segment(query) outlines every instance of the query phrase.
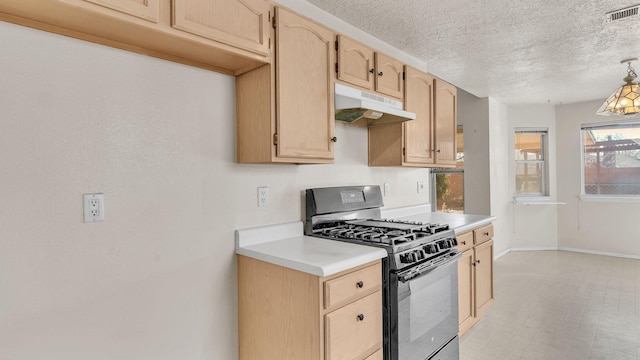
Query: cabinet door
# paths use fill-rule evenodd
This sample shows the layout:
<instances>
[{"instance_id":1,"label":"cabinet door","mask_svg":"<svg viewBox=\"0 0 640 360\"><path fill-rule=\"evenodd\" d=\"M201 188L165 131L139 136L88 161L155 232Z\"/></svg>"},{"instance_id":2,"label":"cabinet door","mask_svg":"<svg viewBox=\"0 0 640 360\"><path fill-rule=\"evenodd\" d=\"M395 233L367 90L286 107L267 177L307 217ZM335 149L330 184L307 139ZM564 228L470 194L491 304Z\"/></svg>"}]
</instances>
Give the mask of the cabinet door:
<instances>
[{"instance_id":1,"label":"cabinet door","mask_svg":"<svg viewBox=\"0 0 640 360\"><path fill-rule=\"evenodd\" d=\"M269 52L270 21L269 17L270 5L267 0L173 0L173 17L172 26L175 28L266 56Z\"/></svg>"},{"instance_id":2,"label":"cabinet door","mask_svg":"<svg viewBox=\"0 0 640 360\"><path fill-rule=\"evenodd\" d=\"M281 8L276 8L276 91L277 105L276 130L278 135L276 157L327 159L333 159L334 113L334 84L332 70L335 62L334 35L332 31L313 22Z\"/></svg>"},{"instance_id":3,"label":"cabinet door","mask_svg":"<svg viewBox=\"0 0 640 360\"><path fill-rule=\"evenodd\" d=\"M480 245L479 245L474 248L475 263L475 302L476 316L481 316L484 310L493 303L493 240L490 240Z\"/></svg>"},{"instance_id":4,"label":"cabinet door","mask_svg":"<svg viewBox=\"0 0 640 360\"><path fill-rule=\"evenodd\" d=\"M474 262L473 249L469 249L463 253L458 263L458 284L459 306L459 331L461 336L475 323L474 291Z\"/></svg>"},{"instance_id":5,"label":"cabinet door","mask_svg":"<svg viewBox=\"0 0 640 360\"><path fill-rule=\"evenodd\" d=\"M480 228L473 230L473 233L474 245L478 245L483 243L493 238L494 230L493 231L493 226L491 223Z\"/></svg>"},{"instance_id":6,"label":"cabinet door","mask_svg":"<svg viewBox=\"0 0 640 360\"><path fill-rule=\"evenodd\" d=\"M399 99L403 99L404 87L403 82L403 64L399 61L381 53L375 52L375 63L376 73L375 90L380 93Z\"/></svg>"},{"instance_id":7,"label":"cabinet door","mask_svg":"<svg viewBox=\"0 0 640 360\"><path fill-rule=\"evenodd\" d=\"M404 156L404 162L411 164L432 164L434 160L432 129L433 119L433 84L434 78L407 65L405 68L406 77L405 82L405 110L416 113L416 119L408 121L404 123L404 145L405 149Z\"/></svg>"},{"instance_id":8,"label":"cabinet door","mask_svg":"<svg viewBox=\"0 0 640 360\"><path fill-rule=\"evenodd\" d=\"M356 41L344 36L337 35L338 47L337 57L338 63L338 71L337 76L340 80L365 88L369 90L373 90L375 70L374 65L374 53L372 49Z\"/></svg>"},{"instance_id":9,"label":"cabinet door","mask_svg":"<svg viewBox=\"0 0 640 360\"><path fill-rule=\"evenodd\" d=\"M370 295L325 315L325 360L341 360L362 359L365 354L382 346L382 296L380 290Z\"/></svg>"},{"instance_id":10,"label":"cabinet door","mask_svg":"<svg viewBox=\"0 0 640 360\"><path fill-rule=\"evenodd\" d=\"M435 78L435 136L436 164L443 165L455 166L456 160L456 134L457 124L456 120L457 114L457 91L456 87L441 80Z\"/></svg>"},{"instance_id":11,"label":"cabinet door","mask_svg":"<svg viewBox=\"0 0 640 360\"><path fill-rule=\"evenodd\" d=\"M366 358L365 360L383 360L383 355L382 350L378 350L373 354Z\"/></svg>"},{"instance_id":12,"label":"cabinet door","mask_svg":"<svg viewBox=\"0 0 640 360\"><path fill-rule=\"evenodd\" d=\"M157 23L159 19L159 0L85 0L85 1L106 7L117 11L137 17Z\"/></svg>"}]
</instances>

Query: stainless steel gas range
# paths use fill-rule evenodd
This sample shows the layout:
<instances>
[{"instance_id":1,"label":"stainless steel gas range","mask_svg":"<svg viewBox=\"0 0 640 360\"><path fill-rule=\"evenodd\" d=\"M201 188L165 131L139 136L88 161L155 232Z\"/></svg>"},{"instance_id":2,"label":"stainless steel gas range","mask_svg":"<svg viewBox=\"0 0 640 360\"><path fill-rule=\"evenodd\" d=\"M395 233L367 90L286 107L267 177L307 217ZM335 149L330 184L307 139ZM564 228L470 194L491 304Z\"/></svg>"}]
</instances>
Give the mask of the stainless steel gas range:
<instances>
[{"instance_id":1,"label":"stainless steel gas range","mask_svg":"<svg viewBox=\"0 0 640 360\"><path fill-rule=\"evenodd\" d=\"M444 224L429 224L381 219L382 195L379 186L346 186L344 187L316 188L306 190L306 213L305 234L328 239L384 248L389 256L383 260L383 340L385 360L459 360L458 331L458 259L462 254L453 248L457 244L454 231Z\"/></svg>"}]
</instances>

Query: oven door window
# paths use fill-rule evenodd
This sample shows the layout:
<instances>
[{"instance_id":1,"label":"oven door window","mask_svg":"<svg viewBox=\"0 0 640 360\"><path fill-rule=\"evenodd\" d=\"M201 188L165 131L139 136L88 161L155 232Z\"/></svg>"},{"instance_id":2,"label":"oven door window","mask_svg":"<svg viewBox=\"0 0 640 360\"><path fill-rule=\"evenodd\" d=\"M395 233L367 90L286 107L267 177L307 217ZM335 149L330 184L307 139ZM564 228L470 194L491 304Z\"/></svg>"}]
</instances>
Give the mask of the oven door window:
<instances>
[{"instance_id":1,"label":"oven door window","mask_svg":"<svg viewBox=\"0 0 640 360\"><path fill-rule=\"evenodd\" d=\"M398 347L400 360L424 360L455 337L458 331L458 308L457 261L452 261L406 282L398 282Z\"/></svg>"}]
</instances>

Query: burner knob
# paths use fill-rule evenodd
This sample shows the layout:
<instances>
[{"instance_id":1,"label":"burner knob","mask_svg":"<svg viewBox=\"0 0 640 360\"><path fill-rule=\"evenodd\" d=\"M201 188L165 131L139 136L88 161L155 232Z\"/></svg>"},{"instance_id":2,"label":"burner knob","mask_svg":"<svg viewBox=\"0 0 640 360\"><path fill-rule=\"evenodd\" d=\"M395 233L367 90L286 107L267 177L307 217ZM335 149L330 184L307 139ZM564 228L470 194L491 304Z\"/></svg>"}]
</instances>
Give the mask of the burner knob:
<instances>
[{"instance_id":1,"label":"burner knob","mask_svg":"<svg viewBox=\"0 0 640 360\"><path fill-rule=\"evenodd\" d=\"M437 245L433 244L430 244L425 246L425 250L427 254L434 254L438 252L438 248Z\"/></svg>"}]
</instances>

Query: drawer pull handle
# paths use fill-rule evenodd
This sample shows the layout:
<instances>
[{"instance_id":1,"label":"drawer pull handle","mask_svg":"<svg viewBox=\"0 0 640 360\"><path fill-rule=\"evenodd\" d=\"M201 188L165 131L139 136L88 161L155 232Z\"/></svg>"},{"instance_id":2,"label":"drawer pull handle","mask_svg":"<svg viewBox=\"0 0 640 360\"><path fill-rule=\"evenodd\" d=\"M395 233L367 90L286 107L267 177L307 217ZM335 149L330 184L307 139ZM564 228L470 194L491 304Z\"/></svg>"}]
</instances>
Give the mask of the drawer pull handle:
<instances>
[{"instance_id":1,"label":"drawer pull handle","mask_svg":"<svg viewBox=\"0 0 640 360\"><path fill-rule=\"evenodd\" d=\"M359 314L358 316L357 314L357 318L359 321L363 321L364 320L364 316L363 314Z\"/></svg>"},{"instance_id":2,"label":"drawer pull handle","mask_svg":"<svg viewBox=\"0 0 640 360\"><path fill-rule=\"evenodd\" d=\"M466 241L462 241L461 243L462 245L466 245Z\"/></svg>"},{"instance_id":3,"label":"drawer pull handle","mask_svg":"<svg viewBox=\"0 0 640 360\"><path fill-rule=\"evenodd\" d=\"M484 232L484 236L489 236L489 232Z\"/></svg>"},{"instance_id":4,"label":"drawer pull handle","mask_svg":"<svg viewBox=\"0 0 640 360\"><path fill-rule=\"evenodd\" d=\"M356 284L358 288L363 288L364 284L363 281L358 281Z\"/></svg>"}]
</instances>

